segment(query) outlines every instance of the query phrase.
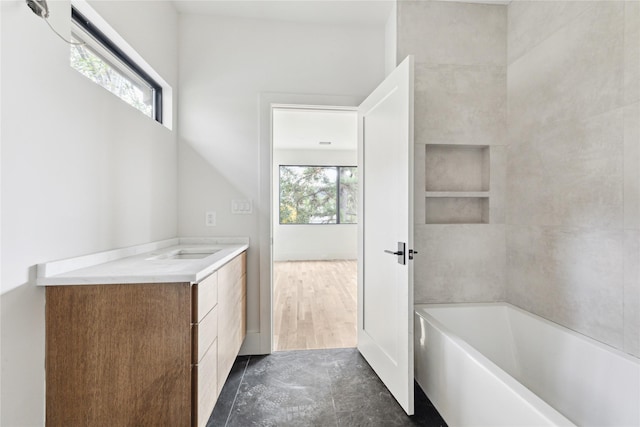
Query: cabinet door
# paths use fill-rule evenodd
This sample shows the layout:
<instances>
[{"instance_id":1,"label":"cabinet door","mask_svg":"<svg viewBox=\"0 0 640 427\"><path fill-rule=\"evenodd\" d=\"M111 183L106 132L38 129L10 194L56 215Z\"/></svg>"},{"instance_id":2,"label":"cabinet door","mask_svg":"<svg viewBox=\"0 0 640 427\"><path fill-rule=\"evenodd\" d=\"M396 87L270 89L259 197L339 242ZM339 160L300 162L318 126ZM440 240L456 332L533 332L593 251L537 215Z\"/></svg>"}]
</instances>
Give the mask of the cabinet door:
<instances>
[{"instance_id":1,"label":"cabinet door","mask_svg":"<svg viewBox=\"0 0 640 427\"><path fill-rule=\"evenodd\" d=\"M191 426L191 291L189 282L168 284L147 284L68 286L46 287L46 426Z\"/></svg>"},{"instance_id":2,"label":"cabinet door","mask_svg":"<svg viewBox=\"0 0 640 427\"><path fill-rule=\"evenodd\" d=\"M218 395L217 376L217 339L212 344L197 365L194 366L194 388L197 392L197 397L194 402L194 412L195 426L200 427L205 427L216 403Z\"/></svg>"},{"instance_id":3,"label":"cabinet door","mask_svg":"<svg viewBox=\"0 0 640 427\"><path fill-rule=\"evenodd\" d=\"M241 294L240 304L241 304L240 314L240 318L241 326L238 336L238 342L237 346L239 350L243 343L246 336L246 316L247 312L246 307L246 282L246 268L240 280Z\"/></svg>"},{"instance_id":4,"label":"cabinet door","mask_svg":"<svg viewBox=\"0 0 640 427\"><path fill-rule=\"evenodd\" d=\"M192 398L193 412L193 427L205 426L217 400L218 395L217 378L217 344L218 322L218 274L215 272L199 283L193 286L193 317L194 321L193 330L193 394Z\"/></svg>"}]
</instances>

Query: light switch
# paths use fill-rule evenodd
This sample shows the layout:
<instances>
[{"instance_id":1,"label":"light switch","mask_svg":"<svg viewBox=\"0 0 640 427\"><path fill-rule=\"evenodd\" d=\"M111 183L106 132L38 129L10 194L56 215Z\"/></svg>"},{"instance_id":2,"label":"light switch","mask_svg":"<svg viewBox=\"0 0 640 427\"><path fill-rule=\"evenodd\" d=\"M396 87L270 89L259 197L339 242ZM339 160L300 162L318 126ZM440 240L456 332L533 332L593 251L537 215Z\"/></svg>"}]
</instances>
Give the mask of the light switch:
<instances>
[{"instance_id":1,"label":"light switch","mask_svg":"<svg viewBox=\"0 0 640 427\"><path fill-rule=\"evenodd\" d=\"M231 202L231 208L232 214L251 214L253 210L252 207L252 201L247 199L233 199Z\"/></svg>"}]
</instances>

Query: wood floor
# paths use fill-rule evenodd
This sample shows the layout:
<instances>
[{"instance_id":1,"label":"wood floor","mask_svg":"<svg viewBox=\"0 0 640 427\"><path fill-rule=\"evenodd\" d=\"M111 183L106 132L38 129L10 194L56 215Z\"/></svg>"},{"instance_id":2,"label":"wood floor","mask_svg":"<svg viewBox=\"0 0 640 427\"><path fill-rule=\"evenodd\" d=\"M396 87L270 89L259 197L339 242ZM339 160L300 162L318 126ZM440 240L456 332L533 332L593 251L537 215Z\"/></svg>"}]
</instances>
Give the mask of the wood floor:
<instances>
[{"instance_id":1,"label":"wood floor","mask_svg":"<svg viewBox=\"0 0 640 427\"><path fill-rule=\"evenodd\" d=\"M338 260L336 261L312 261L274 262L274 302L273 306L274 324L274 351L355 347L357 338L357 262L353 260Z\"/></svg>"}]
</instances>

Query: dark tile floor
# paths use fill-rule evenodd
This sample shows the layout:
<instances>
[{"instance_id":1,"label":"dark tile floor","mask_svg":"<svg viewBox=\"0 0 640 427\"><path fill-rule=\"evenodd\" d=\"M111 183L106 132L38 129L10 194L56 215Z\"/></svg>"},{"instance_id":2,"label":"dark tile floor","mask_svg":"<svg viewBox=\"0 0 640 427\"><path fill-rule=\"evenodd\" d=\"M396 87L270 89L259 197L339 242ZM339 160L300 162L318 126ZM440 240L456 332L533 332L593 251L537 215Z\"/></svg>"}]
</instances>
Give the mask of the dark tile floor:
<instances>
[{"instance_id":1,"label":"dark tile floor","mask_svg":"<svg viewBox=\"0 0 640 427\"><path fill-rule=\"evenodd\" d=\"M418 426L446 427L445 423L419 387L415 387L415 416L408 417L356 349L332 349L278 352L265 356L242 356L237 358L206 427L231 426L247 427L252 426L333 426L365 426L369 427Z\"/></svg>"}]
</instances>

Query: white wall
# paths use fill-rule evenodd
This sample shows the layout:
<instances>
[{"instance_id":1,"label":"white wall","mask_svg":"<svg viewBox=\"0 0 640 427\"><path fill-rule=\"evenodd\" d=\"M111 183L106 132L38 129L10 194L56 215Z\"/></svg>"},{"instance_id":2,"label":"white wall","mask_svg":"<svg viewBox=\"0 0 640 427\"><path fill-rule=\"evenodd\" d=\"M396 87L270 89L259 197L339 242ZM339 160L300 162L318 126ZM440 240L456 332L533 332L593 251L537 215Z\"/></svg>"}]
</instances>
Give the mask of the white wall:
<instances>
[{"instance_id":1,"label":"white wall","mask_svg":"<svg viewBox=\"0 0 640 427\"><path fill-rule=\"evenodd\" d=\"M0 190L2 186L2 137L1 139L2 131L2 120L0 120ZM1 390L2 376L2 346L1 333L0 336L0 390ZM2 198L0 192L0 242L2 238ZM2 56L0 53L0 100L2 95ZM1 29L2 19L2 7L0 7L0 50L2 45L2 33ZM0 243L0 279L2 277L2 246ZM2 316L1 291L0 294L0 332L2 329ZM0 423L2 419L2 412L1 391L0 393ZM2 116L2 102L0 102L0 119ZM1 279L0 281L0 290L1 288Z\"/></svg>"},{"instance_id":2,"label":"white wall","mask_svg":"<svg viewBox=\"0 0 640 427\"><path fill-rule=\"evenodd\" d=\"M392 7L390 14L385 25L385 74L389 75L404 58L397 58L397 36L398 28L397 21L398 17L397 10L397 2Z\"/></svg>"},{"instance_id":3,"label":"white wall","mask_svg":"<svg viewBox=\"0 0 640 427\"><path fill-rule=\"evenodd\" d=\"M176 134L150 119L69 67L69 48L20 0L1 1L1 123L2 156L1 172L2 236L1 326L1 398L3 426L35 426L44 424L44 290L33 285L36 263L168 238L176 236L177 167ZM177 83L177 15L171 3L161 1L128 2L111 1L90 3L175 90ZM49 2L52 26L64 34L69 34L70 6L68 1Z\"/></svg>"},{"instance_id":4,"label":"white wall","mask_svg":"<svg viewBox=\"0 0 640 427\"><path fill-rule=\"evenodd\" d=\"M261 331L270 335L269 327L259 320L268 307L260 304L260 256L259 219L270 214L270 205L260 206L261 182L260 156L261 151L260 136L260 96L267 93L351 95L361 100L384 78L384 28L330 26L207 16L180 15L180 31L179 174L179 234L185 236L210 235L245 235L251 238L248 260L248 343ZM253 199L254 215L230 215L231 198ZM217 227L206 227L204 223L205 210L216 210Z\"/></svg>"},{"instance_id":5,"label":"white wall","mask_svg":"<svg viewBox=\"0 0 640 427\"><path fill-rule=\"evenodd\" d=\"M311 225L280 225L279 220L279 165L357 166L357 150L350 151L344 150L274 150L273 157L273 181L274 185L273 198L273 261L305 260L357 259L357 224Z\"/></svg>"}]
</instances>

